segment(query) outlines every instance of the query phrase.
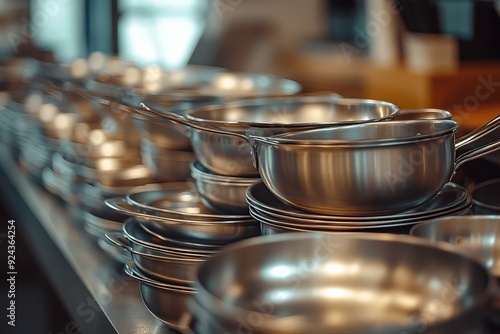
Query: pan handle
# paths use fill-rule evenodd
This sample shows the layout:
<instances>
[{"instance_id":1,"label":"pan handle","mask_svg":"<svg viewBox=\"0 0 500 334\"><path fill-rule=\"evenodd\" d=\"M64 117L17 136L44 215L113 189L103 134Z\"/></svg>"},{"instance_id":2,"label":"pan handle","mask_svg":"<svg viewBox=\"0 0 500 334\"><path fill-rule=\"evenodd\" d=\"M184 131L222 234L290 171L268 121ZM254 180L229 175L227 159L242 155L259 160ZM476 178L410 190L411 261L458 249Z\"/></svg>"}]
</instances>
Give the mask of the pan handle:
<instances>
[{"instance_id":1,"label":"pan handle","mask_svg":"<svg viewBox=\"0 0 500 334\"><path fill-rule=\"evenodd\" d=\"M197 130L209 132L222 135L236 137L240 139L249 143L251 148L251 153L253 160L254 167L258 169L257 150L257 146L255 141L251 138L245 135L239 133L223 130L219 128L205 124L201 122L189 119L178 114L166 111L164 112L160 112L142 102L139 108L134 108L135 111L140 114L147 117L155 116L155 117L169 120L186 126Z\"/></svg>"},{"instance_id":2,"label":"pan handle","mask_svg":"<svg viewBox=\"0 0 500 334\"><path fill-rule=\"evenodd\" d=\"M499 115L483 125L463 136L459 138L455 141L455 149L459 149L464 146L473 142L483 137L496 130L500 127L500 115Z\"/></svg>"},{"instance_id":3,"label":"pan handle","mask_svg":"<svg viewBox=\"0 0 500 334\"><path fill-rule=\"evenodd\" d=\"M458 156L455 160L455 170L465 163L472 160L482 157L496 151L500 150L500 139L491 143L475 148L465 152Z\"/></svg>"},{"instance_id":4,"label":"pan handle","mask_svg":"<svg viewBox=\"0 0 500 334\"><path fill-rule=\"evenodd\" d=\"M455 141L455 150L463 147L489 134L494 131L497 131L500 127L500 115L499 115L480 127L461 137ZM464 152L457 157L456 156L454 170L455 170L465 163L472 160L476 159L496 151L500 150L500 140L497 140L479 147L473 148ZM452 176L453 178L454 172Z\"/></svg>"}]
</instances>

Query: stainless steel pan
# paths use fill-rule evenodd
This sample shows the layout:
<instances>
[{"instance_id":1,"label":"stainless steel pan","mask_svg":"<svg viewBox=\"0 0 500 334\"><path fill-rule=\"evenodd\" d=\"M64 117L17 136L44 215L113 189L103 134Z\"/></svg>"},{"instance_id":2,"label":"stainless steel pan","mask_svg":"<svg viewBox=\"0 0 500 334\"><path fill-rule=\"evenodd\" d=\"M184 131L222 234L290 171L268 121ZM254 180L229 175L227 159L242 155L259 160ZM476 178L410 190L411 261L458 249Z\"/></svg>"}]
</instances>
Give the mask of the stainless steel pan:
<instances>
[{"instance_id":1,"label":"stainless steel pan","mask_svg":"<svg viewBox=\"0 0 500 334\"><path fill-rule=\"evenodd\" d=\"M195 285L197 292L196 301L231 333L235 333L238 328L258 333L423 333L463 333L475 328L487 313L496 288L494 278L481 263L444 245L438 247L427 241L413 237L382 234L331 234L297 233L262 237L241 242L224 250L206 261L199 267Z\"/></svg>"},{"instance_id":2,"label":"stainless steel pan","mask_svg":"<svg viewBox=\"0 0 500 334\"><path fill-rule=\"evenodd\" d=\"M321 127L380 121L392 118L398 113L399 108L391 103L379 101L356 99L341 99L329 95L325 96L309 96L245 100L226 104L222 106L209 106L189 111L185 117L175 114L156 109L143 103L141 108L135 108L136 113L148 117L154 117L171 120L191 127L191 141L196 158L204 166L217 174L229 176L254 176L258 174L250 156L252 149L245 136L252 134L259 134L272 135L285 132L302 130Z\"/></svg>"},{"instance_id":3,"label":"stainless steel pan","mask_svg":"<svg viewBox=\"0 0 500 334\"><path fill-rule=\"evenodd\" d=\"M457 157L454 151L500 128L500 115L488 123L456 141L454 136L460 124L450 120L426 120L379 122L331 127L266 136L256 135L246 135L207 125L188 121L187 125L215 133L228 135L247 142L260 175L267 187L279 198L286 203L299 209L316 213L346 216L371 216L398 213L419 205L430 199L439 192L461 164L500 149L500 141L469 150Z\"/></svg>"}]
</instances>

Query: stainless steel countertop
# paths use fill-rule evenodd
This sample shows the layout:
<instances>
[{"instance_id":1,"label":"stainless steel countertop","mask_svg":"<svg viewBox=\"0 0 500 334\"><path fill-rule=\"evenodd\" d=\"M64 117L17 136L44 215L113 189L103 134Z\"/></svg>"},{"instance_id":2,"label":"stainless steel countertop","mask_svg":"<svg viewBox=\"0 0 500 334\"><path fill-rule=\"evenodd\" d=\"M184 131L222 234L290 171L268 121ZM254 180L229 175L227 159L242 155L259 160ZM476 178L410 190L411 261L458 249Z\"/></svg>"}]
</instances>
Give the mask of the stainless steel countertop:
<instances>
[{"instance_id":1,"label":"stainless steel countertop","mask_svg":"<svg viewBox=\"0 0 500 334\"><path fill-rule=\"evenodd\" d=\"M45 271L60 294L67 309L84 333L94 333L97 328L100 333L105 333L112 328L118 333L135 334L149 334L170 333L167 327L149 313L141 300L138 283L128 278L123 272L123 266L110 258L84 230L81 224L81 213L78 209L67 206L59 199L50 194L28 177L11 157L4 147L0 146L0 167L7 179L2 181L2 191L9 192L6 197L13 201L12 207L20 204L13 191L17 191L19 196L37 221L24 221L30 218L20 218L16 223L28 234L35 229L36 224L41 225L51 239L44 243L52 241L64 258L60 262L53 258L43 261L51 255L44 253L43 243L36 242L42 233L34 233L30 241L39 260L45 263ZM72 282L68 274L64 274L64 266L69 266L68 270L73 270L82 282ZM5 187L3 183L10 183L11 187ZM27 209L20 206L18 212Z\"/></svg>"}]
</instances>

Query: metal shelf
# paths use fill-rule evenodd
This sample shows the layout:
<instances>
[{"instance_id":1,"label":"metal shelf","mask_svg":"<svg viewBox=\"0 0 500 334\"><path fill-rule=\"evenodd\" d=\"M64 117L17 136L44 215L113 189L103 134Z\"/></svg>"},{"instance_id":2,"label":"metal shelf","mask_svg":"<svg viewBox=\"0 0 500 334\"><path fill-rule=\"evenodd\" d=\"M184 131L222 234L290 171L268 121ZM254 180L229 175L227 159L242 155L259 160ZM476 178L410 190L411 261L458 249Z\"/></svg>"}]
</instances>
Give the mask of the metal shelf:
<instances>
[{"instance_id":1,"label":"metal shelf","mask_svg":"<svg viewBox=\"0 0 500 334\"><path fill-rule=\"evenodd\" d=\"M151 315L142 302L137 282L127 277L123 272L123 266L110 258L84 230L80 223L82 214L79 209L70 207L49 193L25 174L11 157L4 147L0 146L0 191L16 215L17 228L31 246L36 259L55 288L68 312L84 333L154 334L171 333L167 327Z\"/></svg>"}]
</instances>

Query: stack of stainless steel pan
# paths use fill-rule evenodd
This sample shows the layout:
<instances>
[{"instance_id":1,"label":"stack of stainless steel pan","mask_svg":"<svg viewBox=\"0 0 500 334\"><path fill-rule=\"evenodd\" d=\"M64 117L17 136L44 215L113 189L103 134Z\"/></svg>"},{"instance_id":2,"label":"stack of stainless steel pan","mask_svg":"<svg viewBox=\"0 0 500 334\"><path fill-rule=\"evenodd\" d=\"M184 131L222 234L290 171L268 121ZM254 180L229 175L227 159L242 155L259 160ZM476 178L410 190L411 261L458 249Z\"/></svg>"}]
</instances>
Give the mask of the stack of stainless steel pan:
<instances>
[{"instance_id":1,"label":"stack of stainless steel pan","mask_svg":"<svg viewBox=\"0 0 500 334\"><path fill-rule=\"evenodd\" d=\"M396 236L388 234L350 233L323 234L319 233L295 233L260 237L240 242L220 252L201 264L195 277L196 296L189 304L193 314L192 332L205 334L236 333L274 334L279 333L347 333L351 334L400 333L439 333L443 334L476 333L491 307L496 288L494 278L481 263L444 245L437 247L430 242L410 236Z\"/></svg>"},{"instance_id":2,"label":"stack of stainless steel pan","mask_svg":"<svg viewBox=\"0 0 500 334\"><path fill-rule=\"evenodd\" d=\"M134 188L125 196L106 200L106 204L118 212L132 216L124 225L121 233L108 234L109 241L130 252L133 264L127 267L127 272L141 283L141 291L145 304L155 316L177 331L186 332L188 327L187 321L190 317L187 307L187 302L196 291L192 286L197 267L229 243L260 235L259 224L249 215L226 215L213 212L203 205L193 183L189 182L180 182ZM166 306L175 304L175 308Z\"/></svg>"},{"instance_id":3,"label":"stack of stainless steel pan","mask_svg":"<svg viewBox=\"0 0 500 334\"><path fill-rule=\"evenodd\" d=\"M261 223L261 231L263 235L291 232L323 232L327 233L336 232L381 232L407 234L412 226L421 221L443 216L468 214L472 205L472 200L463 187L453 183L448 183L430 200L409 210L395 214L381 215L349 216L321 214L303 211L286 204L280 200L267 188L262 181L248 188L247 198L250 208L250 214Z\"/></svg>"},{"instance_id":4,"label":"stack of stainless steel pan","mask_svg":"<svg viewBox=\"0 0 500 334\"><path fill-rule=\"evenodd\" d=\"M204 204L208 207L222 213L248 213L248 208L244 194L246 188L260 180L260 175L251 157L252 145L250 137L259 134L274 134L320 127L387 120L395 116L399 110L395 105L380 101L341 99L337 95L325 94L314 96L271 97L230 102L221 105L207 106L187 111L183 115L171 112L167 109L145 103L135 109L137 113L146 117L167 120L180 123L191 128L190 137L196 159L191 165L191 173Z\"/></svg>"}]
</instances>

